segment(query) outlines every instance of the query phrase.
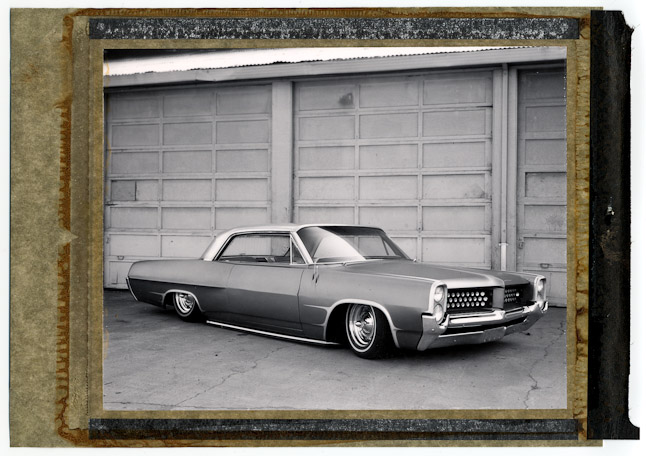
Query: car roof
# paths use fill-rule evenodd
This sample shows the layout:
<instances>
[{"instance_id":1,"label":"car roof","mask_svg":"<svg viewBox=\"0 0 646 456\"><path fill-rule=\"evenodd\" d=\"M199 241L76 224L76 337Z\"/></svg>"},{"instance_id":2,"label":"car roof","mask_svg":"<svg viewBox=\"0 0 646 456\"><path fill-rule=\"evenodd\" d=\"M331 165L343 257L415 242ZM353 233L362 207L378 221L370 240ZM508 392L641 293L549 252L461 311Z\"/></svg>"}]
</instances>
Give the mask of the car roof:
<instances>
[{"instance_id":1,"label":"car roof","mask_svg":"<svg viewBox=\"0 0 646 456\"><path fill-rule=\"evenodd\" d=\"M381 228L366 225L329 223L323 223L301 224L287 223L289 224L278 224L256 225L240 227L236 227L220 234L226 234L246 232L252 232L261 231L276 232L280 231L285 232L295 232L303 228L310 227L350 227Z\"/></svg>"},{"instance_id":2,"label":"car roof","mask_svg":"<svg viewBox=\"0 0 646 456\"><path fill-rule=\"evenodd\" d=\"M285 224L273 224L236 227L218 234L209 245L203 253L201 258L205 260L212 260L226 240L235 234L245 233L272 232L285 232L294 233L303 228L310 227L357 227L381 229L377 227L365 225L343 224L326 223L306 224L298 224L289 223Z\"/></svg>"}]
</instances>

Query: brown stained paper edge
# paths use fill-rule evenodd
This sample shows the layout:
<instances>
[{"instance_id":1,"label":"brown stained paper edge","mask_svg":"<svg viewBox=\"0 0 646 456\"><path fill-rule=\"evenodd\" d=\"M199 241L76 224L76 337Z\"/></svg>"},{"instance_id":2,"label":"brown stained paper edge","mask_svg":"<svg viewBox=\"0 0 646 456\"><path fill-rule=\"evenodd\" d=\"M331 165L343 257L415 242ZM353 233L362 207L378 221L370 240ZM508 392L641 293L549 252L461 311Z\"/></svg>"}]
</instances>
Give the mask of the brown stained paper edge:
<instances>
[{"instance_id":1,"label":"brown stained paper edge","mask_svg":"<svg viewBox=\"0 0 646 456\"><path fill-rule=\"evenodd\" d=\"M223 47L240 46L240 42L233 40L215 42L211 41L97 42L86 45L87 15L113 15L144 16L156 14L152 11L93 10L73 13L62 18L64 52L60 63L63 71L69 71L70 58L74 61L74 78L90 63L89 87L74 83L72 94L71 80L67 80L58 107L61 117L59 221L66 233L75 223L77 214L84 211L90 213L89 220L84 218L91 242L84 248L72 249L69 240L59 249L58 268L58 313L56 359L56 433L72 445L93 446L173 446L190 444L223 445L217 441L117 441L89 440L85 424L89 417L137 418L358 418L383 417L384 412L338 411L266 412L104 412L102 407L102 283L100 276L103 267L102 194L103 181L102 106L103 79L101 75L103 47L175 48L182 47ZM589 153L588 135L589 127L589 10L565 11L580 18L583 40L541 44L568 45L568 97L568 200L576 203L568 205L568 234L568 264L568 301L577 304L568 308L567 320L568 332L568 351L568 409L560 411L467 411L404 411L386 412L389 418L577 418L581 424L581 439L585 438L587 387L587 312ZM83 141L71 130L70 111L72 105L80 112L87 112L90 126L90 149L89 165L81 159ZM348 442L262 441L262 445L327 445L332 444L372 446L378 441ZM470 442L432 441L428 442L390 441L390 445L427 446L487 445L486 441ZM71 289L75 274L70 264L88 264L87 291ZM70 327L70 313L84 305L90 317L89 328ZM72 192L79 177L71 169L89 171L89 183L76 185L79 189L88 188L89 194L82 195ZM497 442L488 442L498 446L567 444L563 442ZM518 15L543 14L562 15L563 10L515 10ZM71 365L78 370L85 362L89 369L84 376L70 376ZM286 47L312 45L307 39L279 43ZM258 446L255 441L226 441L225 445ZM360 17L384 17L388 12L371 10ZM300 11L296 15L335 17L328 12L319 16L316 11ZM195 10L173 10L168 14L201 15ZM76 328L83 333L74 347L69 345ZM347 40L315 44L352 45L358 42ZM243 42L244 47L265 47L267 42ZM425 11L402 12L395 15L425 16ZM409 42L405 45L438 45L432 41ZM51 445L51 436L42 435L38 442ZM440 17L453 10L447 10L426 13ZM77 343L88 338L85 352ZM249 16L265 14L245 9ZM474 11L459 10L472 18ZM76 347L79 360L70 356ZM512 43L532 45L537 42ZM510 15L499 9L495 13ZM465 44L454 41L449 44ZM211 10L205 16L215 13Z\"/></svg>"}]
</instances>

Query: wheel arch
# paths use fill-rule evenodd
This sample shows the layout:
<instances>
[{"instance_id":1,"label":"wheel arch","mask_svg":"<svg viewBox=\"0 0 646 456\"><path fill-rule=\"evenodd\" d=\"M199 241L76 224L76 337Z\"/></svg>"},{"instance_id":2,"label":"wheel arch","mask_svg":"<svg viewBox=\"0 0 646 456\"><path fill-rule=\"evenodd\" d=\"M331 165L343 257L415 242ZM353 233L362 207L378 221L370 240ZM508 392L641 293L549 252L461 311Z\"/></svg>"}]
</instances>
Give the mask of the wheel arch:
<instances>
[{"instance_id":1,"label":"wheel arch","mask_svg":"<svg viewBox=\"0 0 646 456\"><path fill-rule=\"evenodd\" d=\"M182 289L168 289L164 294L162 298L162 303L164 308L170 307L174 307L172 300L173 295L176 293L181 293L190 295L195 301L199 311L202 312L202 309L199 300L196 295L192 292Z\"/></svg>"},{"instance_id":2,"label":"wheel arch","mask_svg":"<svg viewBox=\"0 0 646 456\"><path fill-rule=\"evenodd\" d=\"M345 334L345 313L347 312L347 308L352 304L360 304L372 306L381 311L386 317L390 329L393 342L396 347L400 348L399 343L396 336L398 328L394 324L390 314L386 308L381 304L377 302L368 300L352 298L338 300L332 305L325 322L324 337L325 340L329 340L330 337L338 337L339 330L337 324L341 321L342 334Z\"/></svg>"}]
</instances>

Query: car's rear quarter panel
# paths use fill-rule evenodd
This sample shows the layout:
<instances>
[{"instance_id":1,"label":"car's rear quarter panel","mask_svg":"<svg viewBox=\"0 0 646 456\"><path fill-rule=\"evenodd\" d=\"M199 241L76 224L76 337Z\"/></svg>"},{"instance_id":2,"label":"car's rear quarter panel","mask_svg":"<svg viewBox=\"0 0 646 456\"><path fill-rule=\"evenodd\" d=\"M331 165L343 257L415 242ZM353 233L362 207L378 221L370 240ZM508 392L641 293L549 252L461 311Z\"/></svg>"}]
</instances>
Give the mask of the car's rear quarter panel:
<instances>
[{"instance_id":1,"label":"car's rear quarter panel","mask_svg":"<svg viewBox=\"0 0 646 456\"><path fill-rule=\"evenodd\" d=\"M164 260L160 261L146 261L133 264L129 272L128 277L131 291L139 301L157 305L163 305L162 298L169 290L179 290L189 292L195 295L202 310L208 312L225 312L228 305L225 292L227 280L233 266L227 263L222 263L199 260Z\"/></svg>"}]
</instances>

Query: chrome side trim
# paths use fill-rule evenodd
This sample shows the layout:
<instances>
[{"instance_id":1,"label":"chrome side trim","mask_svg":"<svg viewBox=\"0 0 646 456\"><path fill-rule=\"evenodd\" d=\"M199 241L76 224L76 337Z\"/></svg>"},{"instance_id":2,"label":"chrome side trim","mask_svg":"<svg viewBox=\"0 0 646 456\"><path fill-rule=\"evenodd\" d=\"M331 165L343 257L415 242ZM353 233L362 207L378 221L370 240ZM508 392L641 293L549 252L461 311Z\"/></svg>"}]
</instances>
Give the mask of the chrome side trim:
<instances>
[{"instance_id":1,"label":"chrome side trim","mask_svg":"<svg viewBox=\"0 0 646 456\"><path fill-rule=\"evenodd\" d=\"M207 320L206 323L216 326L222 327L227 329L231 329L248 332L256 334L269 336L274 337L302 342L312 343L320 345L339 345L338 343L319 340L295 336L286 335L272 332L248 328L240 326L228 324L211 320Z\"/></svg>"}]
</instances>

